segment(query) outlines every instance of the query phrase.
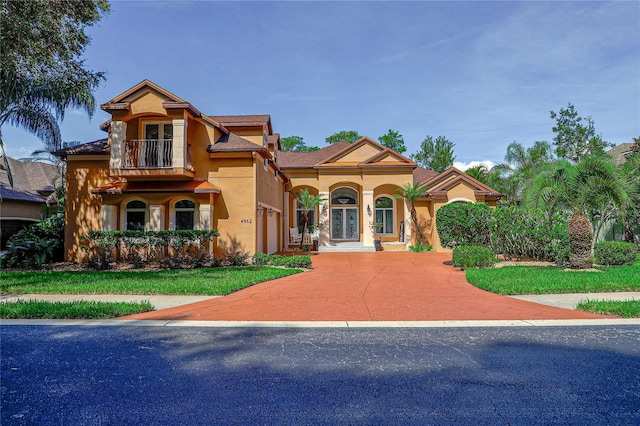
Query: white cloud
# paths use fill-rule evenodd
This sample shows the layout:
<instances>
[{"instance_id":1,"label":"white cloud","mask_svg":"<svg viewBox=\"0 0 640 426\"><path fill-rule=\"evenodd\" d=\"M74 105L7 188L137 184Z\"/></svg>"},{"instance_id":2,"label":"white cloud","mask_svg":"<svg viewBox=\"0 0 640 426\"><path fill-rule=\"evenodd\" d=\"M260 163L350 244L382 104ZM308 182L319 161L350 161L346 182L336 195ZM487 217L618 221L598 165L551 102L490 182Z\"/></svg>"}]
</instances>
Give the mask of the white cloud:
<instances>
[{"instance_id":1,"label":"white cloud","mask_svg":"<svg viewBox=\"0 0 640 426\"><path fill-rule=\"evenodd\" d=\"M458 169L464 171L472 167L477 167L475 166L483 165L489 169L490 169L497 164L496 163L490 160L484 160L480 161L472 161L467 163L461 162L454 162L453 166Z\"/></svg>"}]
</instances>

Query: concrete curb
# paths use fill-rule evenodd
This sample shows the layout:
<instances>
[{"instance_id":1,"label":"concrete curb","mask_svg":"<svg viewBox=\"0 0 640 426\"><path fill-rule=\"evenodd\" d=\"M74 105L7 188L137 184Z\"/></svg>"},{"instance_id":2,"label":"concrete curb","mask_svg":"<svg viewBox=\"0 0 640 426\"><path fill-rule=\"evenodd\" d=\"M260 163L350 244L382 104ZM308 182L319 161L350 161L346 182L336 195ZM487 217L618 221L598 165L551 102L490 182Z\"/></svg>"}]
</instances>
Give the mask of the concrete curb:
<instances>
[{"instance_id":1,"label":"concrete curb","mask_svg":"<svg viewBox=\"0 0 640 426\"><path fill-rule=\"evenodd\" d=\"M0 320L0 325L5 326L84 326L97 327L101 326L118 327L190 327L213 328L469 328L492 327L560 327L609 326L619 325L640 326L640 318L626 319L612 319L546 320L475 320L453 321L267 321L263 322L251 321L205 321L159 320L45 320L38 319L30 320Z\"/></svg>"}]
</instances>

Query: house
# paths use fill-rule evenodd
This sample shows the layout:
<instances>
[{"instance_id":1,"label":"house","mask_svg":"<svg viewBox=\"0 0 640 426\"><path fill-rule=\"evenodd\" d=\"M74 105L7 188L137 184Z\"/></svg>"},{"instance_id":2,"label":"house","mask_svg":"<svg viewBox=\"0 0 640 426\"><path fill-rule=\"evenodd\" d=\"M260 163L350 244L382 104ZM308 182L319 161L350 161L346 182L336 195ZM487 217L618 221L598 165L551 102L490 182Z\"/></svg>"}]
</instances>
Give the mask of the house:
<instances>
[{"instance_id":1,"label":"house","mask_svg":"<svg viewBox=\"0 0 640 426\"><path fill-rule=\"evenodd\" d=\"M56 166L40 162L25 162L16 160L10 157L6 157L13 179L13 188L10 184L4 160L0 155L0 249L5 249L8 239L14 234L27 226L38 222L44 217L47 204L47 199L55 190L54 186L56 180L59 176L59 172Z\"/></svg>"},{"instance_id":2,"label":"house","mask_svg":"<svg viewBox=\"0 0 640 426\"><path fill-rule=\"evenodd\" d=\"M619 166L623 164L627 161L627 156L631 154L634 143L624 143L617 145L607 151L607 155L608 153L614 159L615 163Z\"/></svg>"},{"instance_id":3,"label":"house","mask_svg":"<svg viewBox=\"0 0 640 426\"><path fill-rule=\"evenodd\" d=\"M112 230L217 229L221 235L215 238L212 250L218 255L234 251L275 253L291 246L292 229L302 229L303 212L297 204L296 193L305 188L325 201L309 215L310 224L325 224L319 235L320 250L373 250L374 239L379 239L390 249L405 249L411 242L409 222L410 210L405 201L394 197L400 187L418 181L432 188L428 196L416 204L418 216L424 225L430 242L440 249L433 219L439 207L453 201L487 202L494 207L501 195L454 168L440 174L420 168L411 160L366 137L352 143L340 142L314 152L280 152L280 135L273 131L270 115L208 116L189 103L147 79L100 106L112 116L101 128L108 133L107 138L59 151L67 160L67 207L65 249L69 260L82 261L81 238L91 230ZM308 242L308 237L294 245Z\"/></svg>"}]
</instances>

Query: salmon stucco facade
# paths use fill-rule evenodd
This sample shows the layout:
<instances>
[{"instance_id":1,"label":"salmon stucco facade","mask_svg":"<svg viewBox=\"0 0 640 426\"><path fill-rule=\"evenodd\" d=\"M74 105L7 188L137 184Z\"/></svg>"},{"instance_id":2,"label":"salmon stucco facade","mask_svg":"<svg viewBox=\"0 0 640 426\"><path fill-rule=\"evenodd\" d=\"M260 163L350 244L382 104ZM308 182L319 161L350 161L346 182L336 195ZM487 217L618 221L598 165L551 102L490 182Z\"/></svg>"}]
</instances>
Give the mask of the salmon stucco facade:
<instances>
[{"instance_id":1,"label":"salmon stucco facade","mask_svg":"<svg viewBox=\"0 0 640 426\"><path fill-rule=\"evenodd\" d=\"M59 151L67 160L67 198L65 248L68 261L83 261L86 257L81 240L91 230L136 230L217 229L219 233L210 249L217 257L230 252L274 253L318 241L319 250L374 250L374 241L379 240L383 250L405 250L412 242L409 204L398 195L401 187L417 182L428 186L428 194L414 204L427 243L441 251L434 220L438 209L451 201L484 202L494 207L501 195L455 168L439 173L424 169L409 159L367 137L353 143L339 142L314 152L282 152L279 133L273 133L270 115L206 116L189 103L150 81L145 80L101 106L112 118L100 127L109 134L107 138ZM313 231L309 234L303 226L305 211L298 205L296 196L303 188L322 199L320 205L305 216Z\"/></svg>"}]
</instances>

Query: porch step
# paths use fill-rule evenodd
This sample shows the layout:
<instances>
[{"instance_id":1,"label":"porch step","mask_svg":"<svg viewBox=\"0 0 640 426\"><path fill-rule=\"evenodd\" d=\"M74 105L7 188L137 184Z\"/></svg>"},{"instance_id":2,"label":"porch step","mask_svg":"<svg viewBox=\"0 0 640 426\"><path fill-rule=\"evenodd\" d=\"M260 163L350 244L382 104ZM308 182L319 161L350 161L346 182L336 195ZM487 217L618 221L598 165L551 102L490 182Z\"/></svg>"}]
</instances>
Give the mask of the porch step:
<instances>
[{"instance_id":1,"label":"porch step","mask_svg":"<svg viewBox=\"0 0 640 426\"><path fill-rule=\"evenodd\" d=\"M407 248L406 243L394 242L383 242L381 243L382 247L382 251L407 251Z\"/></svg>"},{"instance_id":2,"label":"porch step","mask_svg":"<svg viewBox=\"0 0 640 426\"><path fill-rule=\"evenodd\" d=\"M328 245L323 245L319 246L318 251L321 252L368 252L375 251L375 246L366 246L361 242L339 242L337 243L331 243Z\"/></svg>"}]
</instances>

